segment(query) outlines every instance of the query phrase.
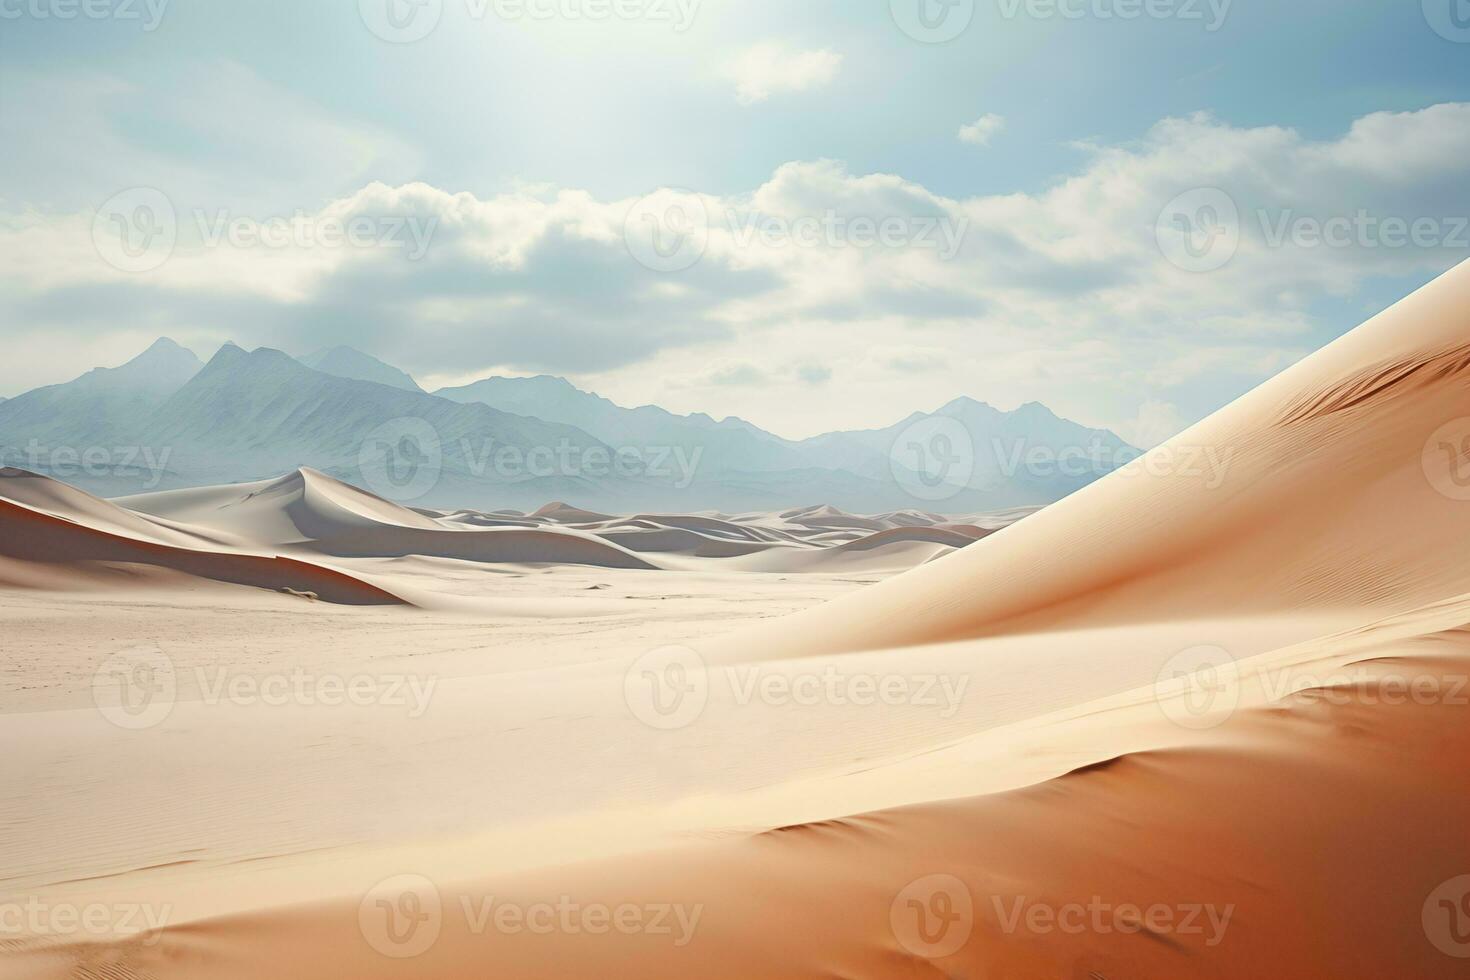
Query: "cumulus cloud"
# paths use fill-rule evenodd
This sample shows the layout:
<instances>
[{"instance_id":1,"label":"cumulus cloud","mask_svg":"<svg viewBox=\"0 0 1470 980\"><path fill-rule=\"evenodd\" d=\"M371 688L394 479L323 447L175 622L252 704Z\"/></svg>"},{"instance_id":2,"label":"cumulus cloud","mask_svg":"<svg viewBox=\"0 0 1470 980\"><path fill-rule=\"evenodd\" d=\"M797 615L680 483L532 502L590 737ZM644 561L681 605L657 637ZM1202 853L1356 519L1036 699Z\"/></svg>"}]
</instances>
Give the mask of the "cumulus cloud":
<instances>
[{"instance_id":1,"label":"cumulus cloud","mask_svg":"<svg viewBox=\"0 0 1470 980\"><path fill-rule=\"evenodd\" d=\"M269 216L247 213L243 236L210 236L215 211L178 208L178 242L165 263L138 274L103 261L89 211L0 213L0 314L20 343L77 347L78 339L172 334L304 350L346 342L425 375L497 365L519 371L581 374L641 402L706 386L730 397L724 410L754 417L771 408L769 384L784 385L781 405L820 425L828 405L814 376L772 365L838 365L843 380L880 393L861 406L898 417L939 390L1004 403L1039 398L1086 421L1132 420L1135 442L1176 423L1143 399L1182 405L1185 385L1226 375L1247 384L1282 368L1323 339L1320 305L1381 277L1425 277L1451 266L1468 252L1463 189L1470 172L1470 104L1445 104L1420 111L1367 115L1337 139L1315 140L1281 127L1235 127L1206 115L1165 120L1125 146L1091 146L1077 172L1036 193L951 197L897 174L855 173L837 160L791 161L744 194L656 196L654 208L554 187L485 197L416 183L369 183L300 216L308 232L263 240ZM1204 256L1224 242L1228 260L1205 269L1177 250L1176 233ZM358 223L368 231L356 244L320 233ZM23 364L0 365L0 384L15 390ZM664 252L637 249L629 236L651 232ZM1324 240L1320 230L1346 220L1347 236Z\"/></svg>"},{"instance_id":2,"label":"cumulus cloud","mask_svg":"<svg viewBox=\"0 0 1470 980\"><path fill-rule=\"evenodd\" d=\"M1005 120L1003 116L992 113L987 113L973 122L960 126L958 133L958 137L961 142L979 146L987 146L994 136L1004 128Z\"/></svg>"},{"instance_id":3,"label":"cumulus cloud","mask_svg":"<svg viewBox=\"0 0 1470 980\"><path fill-rule=\"evenodd\" d=\"M842 56L828 49L800 50L784 42L771 41L758 44L744 51L729 63L725 73L735 84L737 101L744 106L762 102L777 94L804 91L824 86L834 81L842 62Z\"/></svg>"}]
</instances>

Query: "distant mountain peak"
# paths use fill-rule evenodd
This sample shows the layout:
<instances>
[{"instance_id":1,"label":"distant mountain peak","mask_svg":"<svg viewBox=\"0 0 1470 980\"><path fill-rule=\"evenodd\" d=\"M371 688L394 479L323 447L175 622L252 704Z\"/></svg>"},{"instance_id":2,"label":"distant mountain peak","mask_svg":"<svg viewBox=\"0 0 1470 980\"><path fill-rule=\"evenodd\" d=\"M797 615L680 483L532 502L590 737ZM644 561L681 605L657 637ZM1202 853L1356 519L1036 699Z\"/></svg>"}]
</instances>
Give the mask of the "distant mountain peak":
<instances>
[{"instance_id":1,"label":"distant mountain peak","mask_svg":"<svg viewBox=\"0 0 1470 980\"><path fill-rule=\"evenodd\" d=\"M1023 404L1011 413L1025 417L1034 417L1050 419L1060 418L1048 407L1041 402L1031 401Z\"/></svg>"},{"instance_id":2,"label":"distant mountain peak","mask_svg":"<svg viewBox=\"0 0 1470 980\"><path fill-rule=\"evenodd\" d=\"M103 386L110 388L152 388L169 391L182 385L201 369L202 364L194 353L168 338L159 338L144 351L115 368L95 368L76 380L82 384Z\"/></svg>"},{"instance_id":3,"label":"distant mountain peak","mask_svg":"<svg viewBox=\"0 0 1470 980\"><path fill-rule=\"evenodd\" d=\"M422 392L421 388L409 374L357 349L342 344L320 350L308 355L298 358L299 362L314 370L344 378L374 382L409 391Z\"/></svg>"},{"instance_id":4,"label":"distant mountain peak","mask_svg":"<svg viewBox=\"0 0 1470 980\"><path fill-rule=\"evenodd\" d=\"M154 341L140 356L145 356L156 353L163 352L172 352L183 351L192 355L193 353L169 337L161 336Z\"/></svg>"},{"instance_id":5,"label":"distant mountain peak","mask_svg":"<svg viewBox=\"0 0 1470 980\"><path fill-rule=\"evenodd\" d=\"M941 413L958 410L971 410L978 409L993 412L999 411L988 403L968 396L959 396L944 405L939 411Z\"/></svg>"}]
</instances>

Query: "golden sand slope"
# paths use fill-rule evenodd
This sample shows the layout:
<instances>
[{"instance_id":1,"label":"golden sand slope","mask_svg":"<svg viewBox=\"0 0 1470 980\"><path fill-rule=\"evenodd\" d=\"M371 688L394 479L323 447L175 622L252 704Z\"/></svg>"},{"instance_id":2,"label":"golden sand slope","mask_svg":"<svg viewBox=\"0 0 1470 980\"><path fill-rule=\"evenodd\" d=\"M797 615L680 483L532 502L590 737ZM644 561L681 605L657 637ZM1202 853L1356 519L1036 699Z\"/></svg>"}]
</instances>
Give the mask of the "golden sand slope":
<instances>
[{"instance_id":1,"label":"golden sand slope","mask_svg":"<svg viewBox=\"0 0 1470 980\"><path fill-rule=\"evenodd\" d=\"M780 977L1231 978L1462 978L1470 948L1470 880L1470 843L1463 831L1470 812L1470 630L1433 626L1470 615L1470 597L1354 637L1343 684L1306 688L1275 705L1240 711L1191 746L1115 756L1030 788L779 828L733 841L695 845L650 856L478 878L469 866L460 881L396 875L359 895L204 921L113 945L56 945L12 960L17 976L370 978L511 976ZM1407 676L1438 683L1437 696L1410 701L1398 684ZM1102 740L1140 706L1111 705L1111 722L1088 730Z\"/></svg>"},{"instance_id":2,"label":"golden sand slope","mask_svg":"<svg viewBox=\"0 0 1470 980\"><path fill-rule=\"evenodd\" d=\"M976 681L971 700L945 723L906 711L851 712L828 702L786 711L739 705L711 679L704 713L681 728L638 733L617 720L622 685L567 671L497 676L498 696L539 707L537 777L567 772L567 797L607 769L624 770L651 829L632 857L610 844L619 813L589 796L547 823L562 843L526 836L498 849L446 838L364 850L336 863L278 860L271 869L230 868L214 883L140 871L114 884L153 901L179 887L213 895L216 913L175 920L160 933L89 944L29 937L5 963L15 975L220 978L573 976L708 977L1302 978L1465 977L1470 953L1470 562L1460 544L1470 527L1470 264L1459 268L1123 471L966 549L826 606L698 646L711 671L738 665L890 675L939 667ZM532 744L488 713L481 723L509 745ZM506 805L520 802L530 778L495 783ZM467 756L460 777L473 781L491 761ZM1222 653L1205 672L1190 657L1203 649ZM391 807L370 794L337 805ZM596 764L555 751L574 743ZM702 677L696 661L677 680Z\"/></svg>"},{"instance_id":3,"label":"golden sand slope","mask_svg":"<svg viewBox=\"0 0 1470 980\"><path fill-rule=\"evenodd\" d=\"M1099 481L986 542L863 594L771 628L757 643L771 656L940 642L985 635L1203 615L1271 613L1313 607L1388 612L1413 607L1470 586L1470 555L1445 543L1470 533L1463 458L1470 399L1470 263L1462 265L1109 478ZM1445 447L1461 455L1454 464Z\"/></svg>"}]
</instances>

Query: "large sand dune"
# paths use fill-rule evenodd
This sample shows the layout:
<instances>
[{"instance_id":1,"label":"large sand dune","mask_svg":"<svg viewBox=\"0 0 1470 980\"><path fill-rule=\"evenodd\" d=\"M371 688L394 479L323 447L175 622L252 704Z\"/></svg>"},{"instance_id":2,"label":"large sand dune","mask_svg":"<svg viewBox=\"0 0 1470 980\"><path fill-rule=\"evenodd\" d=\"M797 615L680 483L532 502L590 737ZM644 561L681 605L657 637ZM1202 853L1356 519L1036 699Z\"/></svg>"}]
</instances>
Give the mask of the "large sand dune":
<instances>
[{"instance_id":1,"label":"large sand dune","mask_svg":"<svg viewBox=\"0 0 1470 980\"><path fill-rule=\"evenodd\" d=\"M120 741L83 708L3 717L12 734L44 747L66 806L0 797L0 817L40 843L9 845L10 890L50 902L131 902L170 912L165 928L133 937L29 935L14 942L5 965L21 977L943 976L1029 978L1464 977L1470 942L1470 565L1458 543L1470 528L1470 264L1460 267L1131 466L996 534L986 517L951 523L912 511L864 518L817 506L768 515L621 518L559 506L529 515L390 511L308 473L267 485L273 518L230 518L224 491L126 501L130 536L277 531L283 548L401 535L561 534L641 558L661 570L593 569L621 587L641 576L616 602L678 605L713 567L767 588L808 561L846 570L896 549L923 565L787 617L767 617L725 637L636 616L569 653L529 627L478 639L470 617L448 648L411 653L456 681L412 721L369 707L337 713L179 703L165 724ZM306 624L276 619L264 647L335 670L394 643L378 619L349 654L290 644ZM181 818L159 827L156 804L181 790L227 825ZM349 563L428 561L420 577L450 574L441 548L341 560ZM129 786L106 774L138 771L145 762L189 776L174 786ZM69 828L112 803L111 824L78 844ZM69 676L36 670L64 702ZM350 632L358 610L332 610L334 629ZM531 525L476 530L479 518ZM699 557L717 543L746 553Z\"/></svg>"}]
</instances>

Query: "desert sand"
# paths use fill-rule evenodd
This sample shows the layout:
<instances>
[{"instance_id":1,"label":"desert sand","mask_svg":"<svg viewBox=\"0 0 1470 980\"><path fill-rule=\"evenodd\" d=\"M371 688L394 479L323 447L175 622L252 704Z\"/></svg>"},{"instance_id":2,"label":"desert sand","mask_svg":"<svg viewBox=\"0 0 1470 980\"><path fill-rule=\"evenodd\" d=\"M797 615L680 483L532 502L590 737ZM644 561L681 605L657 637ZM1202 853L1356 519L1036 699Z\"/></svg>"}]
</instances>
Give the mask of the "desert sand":
<instances>
[{"instance_id":1,"label":"desert sand","mask_svg":"<svg viewBox=\"0 0 1470 980\"><path fill-rule=\"evenodd\" d=\"M1461 266L1118 473L1038 512L948 518L915 511L860 518L820 506L768 515L602 515L554 504L534 513L407 510L306 470L253 484L104 501L21 471L0 477L0 605L5 623L4 736L0 805L5 974L21 977L951 976L1025 978L1464 977L1470 954L1470 567L1459 546L1470 521L1470 265ZM170 690L133 704L94 687L111 662ZM62 927L56 913L92 909L96 928ZM265 693L271 677L293 685L284 699Z\"/></svg>"}]
</instances>

